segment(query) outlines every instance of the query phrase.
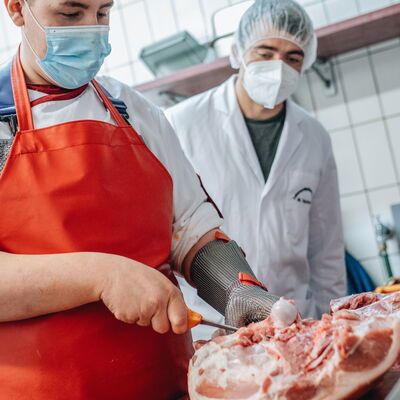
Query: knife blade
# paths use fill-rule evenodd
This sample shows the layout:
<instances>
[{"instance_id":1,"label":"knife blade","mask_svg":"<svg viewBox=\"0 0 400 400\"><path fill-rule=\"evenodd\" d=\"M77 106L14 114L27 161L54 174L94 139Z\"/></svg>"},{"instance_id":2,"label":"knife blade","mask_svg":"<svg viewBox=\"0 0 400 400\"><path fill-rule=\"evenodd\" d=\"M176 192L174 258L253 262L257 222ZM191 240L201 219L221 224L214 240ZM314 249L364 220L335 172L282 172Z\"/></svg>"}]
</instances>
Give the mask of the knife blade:
<instances>
[{"instance_id":1,"label":"knife blade","mask_svg":"<svg viewBox=\"0 0 400 400\"><path fill-rule=\"evenodd\" d=\"M221 324L211 321L204 319L202 315L188 308L187 311L188 320L188 324L189 328L192 328L200 324L201 324L227 330L228 331L236 332L236 331L240 328L227 325Z\"/></svg>"}]
</instances>

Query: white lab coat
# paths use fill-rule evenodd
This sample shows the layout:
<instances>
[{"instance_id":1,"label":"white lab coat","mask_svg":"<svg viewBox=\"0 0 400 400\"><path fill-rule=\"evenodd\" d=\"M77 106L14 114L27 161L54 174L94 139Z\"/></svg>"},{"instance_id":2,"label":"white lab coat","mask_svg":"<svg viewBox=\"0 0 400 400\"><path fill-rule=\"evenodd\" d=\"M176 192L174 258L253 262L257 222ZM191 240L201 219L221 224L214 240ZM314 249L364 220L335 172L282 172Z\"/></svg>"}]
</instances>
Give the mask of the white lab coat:
<instances>
[{"instance_id":1,"label":"white lab coat","mask_svg":"<svg viewBox=\"0 0 400 400\"><path fill-rule=\"evenodd\" d=\"M152 104L141 95L126 85L114 79L102 77L98 80L113 96L125 102L131 123L137 131L143 138L150 149L169 172L173 181L173 224L172 229L173 237L171 245L171 259L177 266L181 265L186 254L205 233L221 225L222 221L212 206L207 202L207 198L192 167L187 160L171 127L161 110ZM68 100L46 102L32 108L34 123L36 129L71 121L91 119L114 124L112 117L101 101L93 87L91 85L78 97ZM12 137L8 124L0 121L0 139L8 139ZM34 90L29 90L30 99L35 100L45 95Z\"/></svg>"},{"instance_id":2,"label":"white lab coat","mask_svg":"<svg viewBox=\"0 0 400 400\"><path fill-rule=\"evenodd\" d=\"M235 85L235 75L220 86L187 100L167 110L166 114L179 138L185 153L200 176L206 189L221 211L224 217L223 230L242 247L258 279L267 286L270 292L296 300L303 317L317 317L328 311L330 299L346 295L346 279L342 230L336 167L329 136L320 123L292 101L288 101L285 124L270 175L266 183L255 151L236 98ZM220 315L212 309L196 300L192 306L210 318L216 318ZM184 290L188 299L194 296L192 291L187 286Z\"/></svg>"}]
</instances>

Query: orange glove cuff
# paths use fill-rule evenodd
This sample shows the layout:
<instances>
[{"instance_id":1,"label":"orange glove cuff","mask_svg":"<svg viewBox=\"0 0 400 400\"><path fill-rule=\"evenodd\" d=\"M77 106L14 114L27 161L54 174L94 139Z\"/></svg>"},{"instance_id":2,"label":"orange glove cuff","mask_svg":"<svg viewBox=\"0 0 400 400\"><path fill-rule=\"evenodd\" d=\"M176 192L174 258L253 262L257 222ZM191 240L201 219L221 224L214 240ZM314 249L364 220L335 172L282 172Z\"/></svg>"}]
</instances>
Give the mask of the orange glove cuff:
<instances>
[{"instance_id":1,"label":"orange glove cuff","mask_svg":"<svg viewBox=\"0 0 400 400\"><path fill-rule=\"evenodd\" d=\"M240 272L239 275L239 280L241 284L246 285L251 285L258 286L264 289L264 290L268 291L267 287L260 282L256 279L250 275L242 272Z\"/></svg>"}]
</instances>

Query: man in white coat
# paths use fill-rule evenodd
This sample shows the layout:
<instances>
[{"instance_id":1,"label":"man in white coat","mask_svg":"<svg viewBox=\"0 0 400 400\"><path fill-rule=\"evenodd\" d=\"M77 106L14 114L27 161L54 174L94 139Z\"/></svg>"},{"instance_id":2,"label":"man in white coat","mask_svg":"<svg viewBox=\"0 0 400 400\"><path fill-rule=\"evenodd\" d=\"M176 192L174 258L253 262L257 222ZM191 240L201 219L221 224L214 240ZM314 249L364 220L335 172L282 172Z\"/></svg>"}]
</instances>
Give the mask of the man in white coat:
<instances>
[{"instance_id":1,"label":"man in white coat","mask_svg":"<svg viewBox=\"0 0 400 400\"><path fill-rule=\"evenodd\" d=\"M244 251L258 279L273 293L296 300L303 317L319 317L329 309L329 300L346 295L346 279L342 230L336 167L329 136L320 123L289 99L296 89L301 74L312 65L316 58L317 42L310 18L299 4L291 0L257 0L244 15L235 34L231 55L231 65L240 71L221 85L181 103L167 110L167 116L175 129L185 153L200 176L206 189L226 219L223 228L225 232L235 238ZM195 290L186 285L184 291L187 303L210 318L217 319L219 315L195 295ZM202 328L203 332L194 332L196 338L206 337L210 334Z\"/></svg>"}]
</instances>

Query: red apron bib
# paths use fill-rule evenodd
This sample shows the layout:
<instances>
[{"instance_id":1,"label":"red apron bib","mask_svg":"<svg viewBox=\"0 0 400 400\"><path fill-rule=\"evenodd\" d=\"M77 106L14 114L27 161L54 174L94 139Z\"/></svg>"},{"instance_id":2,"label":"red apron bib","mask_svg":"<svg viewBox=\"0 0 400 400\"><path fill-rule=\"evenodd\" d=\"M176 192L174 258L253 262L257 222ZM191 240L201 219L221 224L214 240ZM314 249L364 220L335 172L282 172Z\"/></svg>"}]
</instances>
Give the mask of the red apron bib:
<instances>
[{"instance_id":1,"label":"red apron bib","mask_svg":"<svg viewBox=\"0 0 400 400\"><path fill-rule=\"evenodd\" d=\"M118 126L98 121L76 121L40 129L34 129L30 102L19 57L13 61L11 76L19 126L11 152L0 178L0 250L20 254L47 254L90 251L122 255L156 268L166 262L169 256L172 230L172 180L165 168L148 149L133 128L126 123L97 83L92 83ZM158 334L151 329L123 323L115 319L111 312L100 302L67 311L21 321L0 324L0 399L9 400L170 400L186 395L186 373L192 350L190 335Z\"/></svg>"}]
</instances>

